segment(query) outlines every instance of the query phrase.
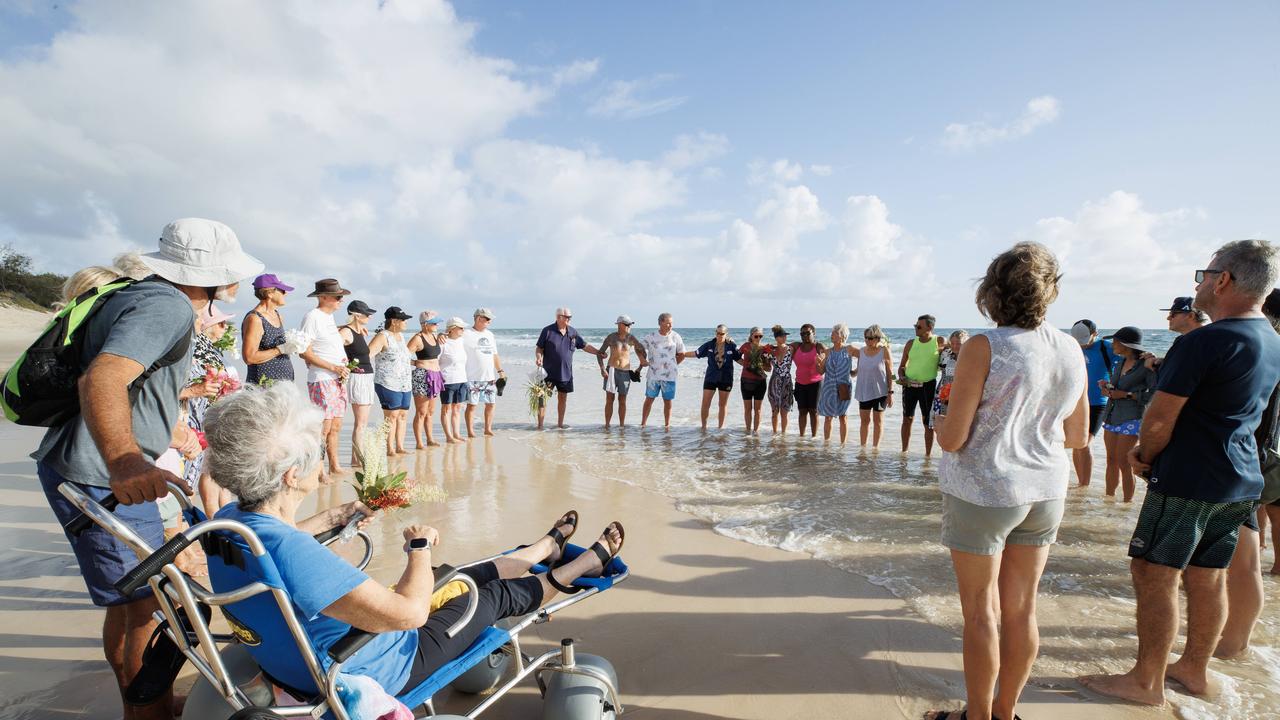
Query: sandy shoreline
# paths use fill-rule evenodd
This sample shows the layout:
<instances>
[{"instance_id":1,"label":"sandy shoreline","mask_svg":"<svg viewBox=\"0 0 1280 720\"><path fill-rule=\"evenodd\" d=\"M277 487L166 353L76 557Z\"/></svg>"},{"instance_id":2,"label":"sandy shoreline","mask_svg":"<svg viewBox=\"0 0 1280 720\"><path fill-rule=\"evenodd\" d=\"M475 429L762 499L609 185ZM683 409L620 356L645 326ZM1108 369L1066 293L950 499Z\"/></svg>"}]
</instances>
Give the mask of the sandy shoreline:
<instances>
[{"instance_id":1,"label":"sandy shoreline","mask_svg":"<svg viewBox=\"0 0 1280 720\"><path fill-rule=\"evenodd\" d=\"M451 499L373 526L378 552L369 572L380 581L394 582L403 565L397 528L411 519L436 524L444 538L438 560L457 563L536 538L563 509L578 508L584 520L578 541L586 543L609 519L622 519L629 531L624 556L634 571L630 581L525 633L534 652L570 636L581 640L580 651L607 656L619 671L627 716L697 720L717 718L916 718L931 707L959 708L964 694L959 638L923 620L885 589L803 554L749 544L716 534L707 522L677 510L672 499L617 481L598 477L534 452L527 444L503 435L493 439L421 452L406 458L412 476L444 486ZM0 718L72 716L92 720L118 717L111 677L98 647L101 612L89 603L69 549L48 508L26 455L39 438L39 430L0 423L0 686ZM1065 689L1028 688L1022 716L1121 718L1168 716L1163 713L1084 698L1069 679L1036 677L1037 682ZM0 316L15 324L0 345L0 359L15 357L45 322L3 311ZM515 719L537 716L540 702L533 685L525 685L484 716ZM349 498L350 488L337 486L323 491L316 501L323 506ZM470 702L442 699L439 710L466 710Z\"/></svg>"}]
</instances>

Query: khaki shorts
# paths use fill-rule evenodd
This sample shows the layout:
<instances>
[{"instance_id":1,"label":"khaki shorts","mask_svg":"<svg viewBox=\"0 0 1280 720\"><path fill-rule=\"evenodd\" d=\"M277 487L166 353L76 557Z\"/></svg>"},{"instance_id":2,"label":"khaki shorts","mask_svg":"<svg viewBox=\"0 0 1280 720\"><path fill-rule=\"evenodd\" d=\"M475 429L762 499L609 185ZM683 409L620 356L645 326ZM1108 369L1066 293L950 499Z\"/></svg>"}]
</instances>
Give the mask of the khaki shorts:
<instances>
[{"instance_id":1,"label":"khaki shorts","mask_svg":"<svg viewBox=\"0 0 1280 720\"><path fill-rule=\"evenodd\" d=\"M978 555L993 555L1001 552L1006 544L1044 546L1054 543L1065 509L1065 499L1048 500L1010 508L980 506L944 493L943 498L942 544L951 549Z\"/></svg>"}]
</instances>

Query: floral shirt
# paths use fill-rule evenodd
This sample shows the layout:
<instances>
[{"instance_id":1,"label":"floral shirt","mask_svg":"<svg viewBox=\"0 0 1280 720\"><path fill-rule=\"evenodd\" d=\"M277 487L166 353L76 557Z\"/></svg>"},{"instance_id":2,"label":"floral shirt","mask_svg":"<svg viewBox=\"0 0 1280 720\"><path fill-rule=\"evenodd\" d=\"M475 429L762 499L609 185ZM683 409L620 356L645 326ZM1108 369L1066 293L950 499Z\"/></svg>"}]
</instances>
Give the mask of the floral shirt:
<instances>
[{"instance_id":1,"label":"floral shirt","mask_svg":"<svg viewBox=\"0 0 1280 720\"><path fill-rule=\"evenodd\" d=\"M678 376L677 362L676 355L685 352L685 346L681 337L678 333L673 330L664 335L656 332L648 335L643 339L649 368L648 378L653 380L660 381L675 381Z\"/></svg>"}]
</instances>

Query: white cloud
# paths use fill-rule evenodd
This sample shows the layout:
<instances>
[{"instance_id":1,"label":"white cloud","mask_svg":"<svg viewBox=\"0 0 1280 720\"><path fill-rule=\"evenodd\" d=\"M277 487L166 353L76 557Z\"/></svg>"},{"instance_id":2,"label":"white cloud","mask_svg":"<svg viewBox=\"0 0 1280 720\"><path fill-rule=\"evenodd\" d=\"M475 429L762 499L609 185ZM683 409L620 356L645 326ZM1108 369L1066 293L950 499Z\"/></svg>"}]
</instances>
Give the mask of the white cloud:
<instances>
[{"instance_id":1,"label":"white cloud","mask_svg":"<svg viewBox=\"0 0 1280 720\"><path fill-rule=\"evenodd\" d=\"M784 157L770 163L760 160L752 161L748 166L748 182L753 185L759 185L771 183L779 183L783 184L796 182L803 176L804 168L800 163L790 161Z\"/></svg>"},{"instance_id":2,"label":"white cloud","mask_svg":"<svg viewBox=\"0 0 1280 720\"><path fill-rule=\"evenodd\" d=\"M651 92L675 80L675 75L662 74L629 81L615 81L610 84L606 92L588 108L588 113L595 116L626 119L633 119L665 113L678 107L686 101L688 97L675 95L648 97Z\"/></svg>"},{"instance_id":3,"label":"white cloud","mask_svg":"<svg viewBox=\"0 0 1280 720\"><path fill-rule=\"evenodd\" d=\"M832 175L834 171L833 167L831 165L821 164L814 164L809 166L809 171L817 176L824 177Z\"/></svg>"},{"instance_id":4,"label":"white cloud","mask_svg":"<svg viewBox=\"0 0 1280 720\"><path fill-rule=\"evenodd\" d=\"M946 126L941 143L949 149L958 151L971 150L981 146L1025 137L1040 127L1056 121L1060 114L1061 104L1057 98L1047 95L1031 99L1019 117L1006 124L994 126L982 121L971 123L953 123Z\"/></svg>"},{"instance_id":5,"label":"white cloud","mask_svg":"<svg viewBox=\"0 0 1280 720\"><path fill-rule=\"evenodd\" d=\"M661 164L674 170L678 170L701 165L728 152L730 144L727 138L723 135L705 132L700 132L695 135L681 135L677 137L673 148L663 155Z\"/></svg>"},{"instance_id":6,"label":"white cloud","mask_svg":"<svg viewBox=\"0 0 1280 720\"><path fill-rule=\"evenodd\" d=\"M598 58L590 60L577 60L567 65L556 68L552 74L553 84L557 87L579 84L588 80L596 75L601 64Z\"/></svg>"}]
</instances>

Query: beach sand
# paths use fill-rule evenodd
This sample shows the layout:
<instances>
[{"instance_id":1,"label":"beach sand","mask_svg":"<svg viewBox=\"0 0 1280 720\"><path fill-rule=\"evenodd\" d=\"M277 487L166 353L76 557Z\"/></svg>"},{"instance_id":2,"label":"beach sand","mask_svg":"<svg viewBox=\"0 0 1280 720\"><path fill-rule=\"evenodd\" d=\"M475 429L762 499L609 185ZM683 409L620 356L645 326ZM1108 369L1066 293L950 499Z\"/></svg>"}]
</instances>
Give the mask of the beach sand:
<instances>
[{"instance_id":1,"label":"beach sand","mask_svg":"<svg viewBox=\"0 0 1280 720\"><path fill-rule=\"evenodd\" d=\"M371 529L378 554L368 570L377 580L394 583L403 567L399 527L412 520L436 525L443 536L435 561L457 563L537 539L563 510L576 508L584 519L575 541L586 546L610 519L623 520L628 534L623 556L633 569L631 579L607 593L588 600L525 632L526 652L543 652L567 636L580 640L579 651L607 656L618 670L626 716L696 720L723 718L918 718L927 708L960 708L964 695L959 637L923 620L886 590L803 554L753 545L716 534L709 523L677 510L669 498L535 454L529 446L501 434L496 438L419 452L399 460L419 480L441 485L450 499L379 520ZM90 605L66 540L54 522L26 455L41 436L37 429L0 425L0 719L71 717L93 720L119 717L115 688L100 649L102 611ZM1042 687L1029 687L1019 714L1036 718L1151 718L1169 714L1085 697L1071 679L1037 677ZM44 324L5 310L0 358L14 358ZM536 687L527 682L483 716L493 718L530 718L540 713ZM351 498L350 487L336 484L320 491L315 501L322 507ZM438 711L466 711L475 700L440 696ZM1042 624L1058 624L1062 619L1042 618ZM192 682L189 668L180 685Z\"/></svg>"}]
</instances>

